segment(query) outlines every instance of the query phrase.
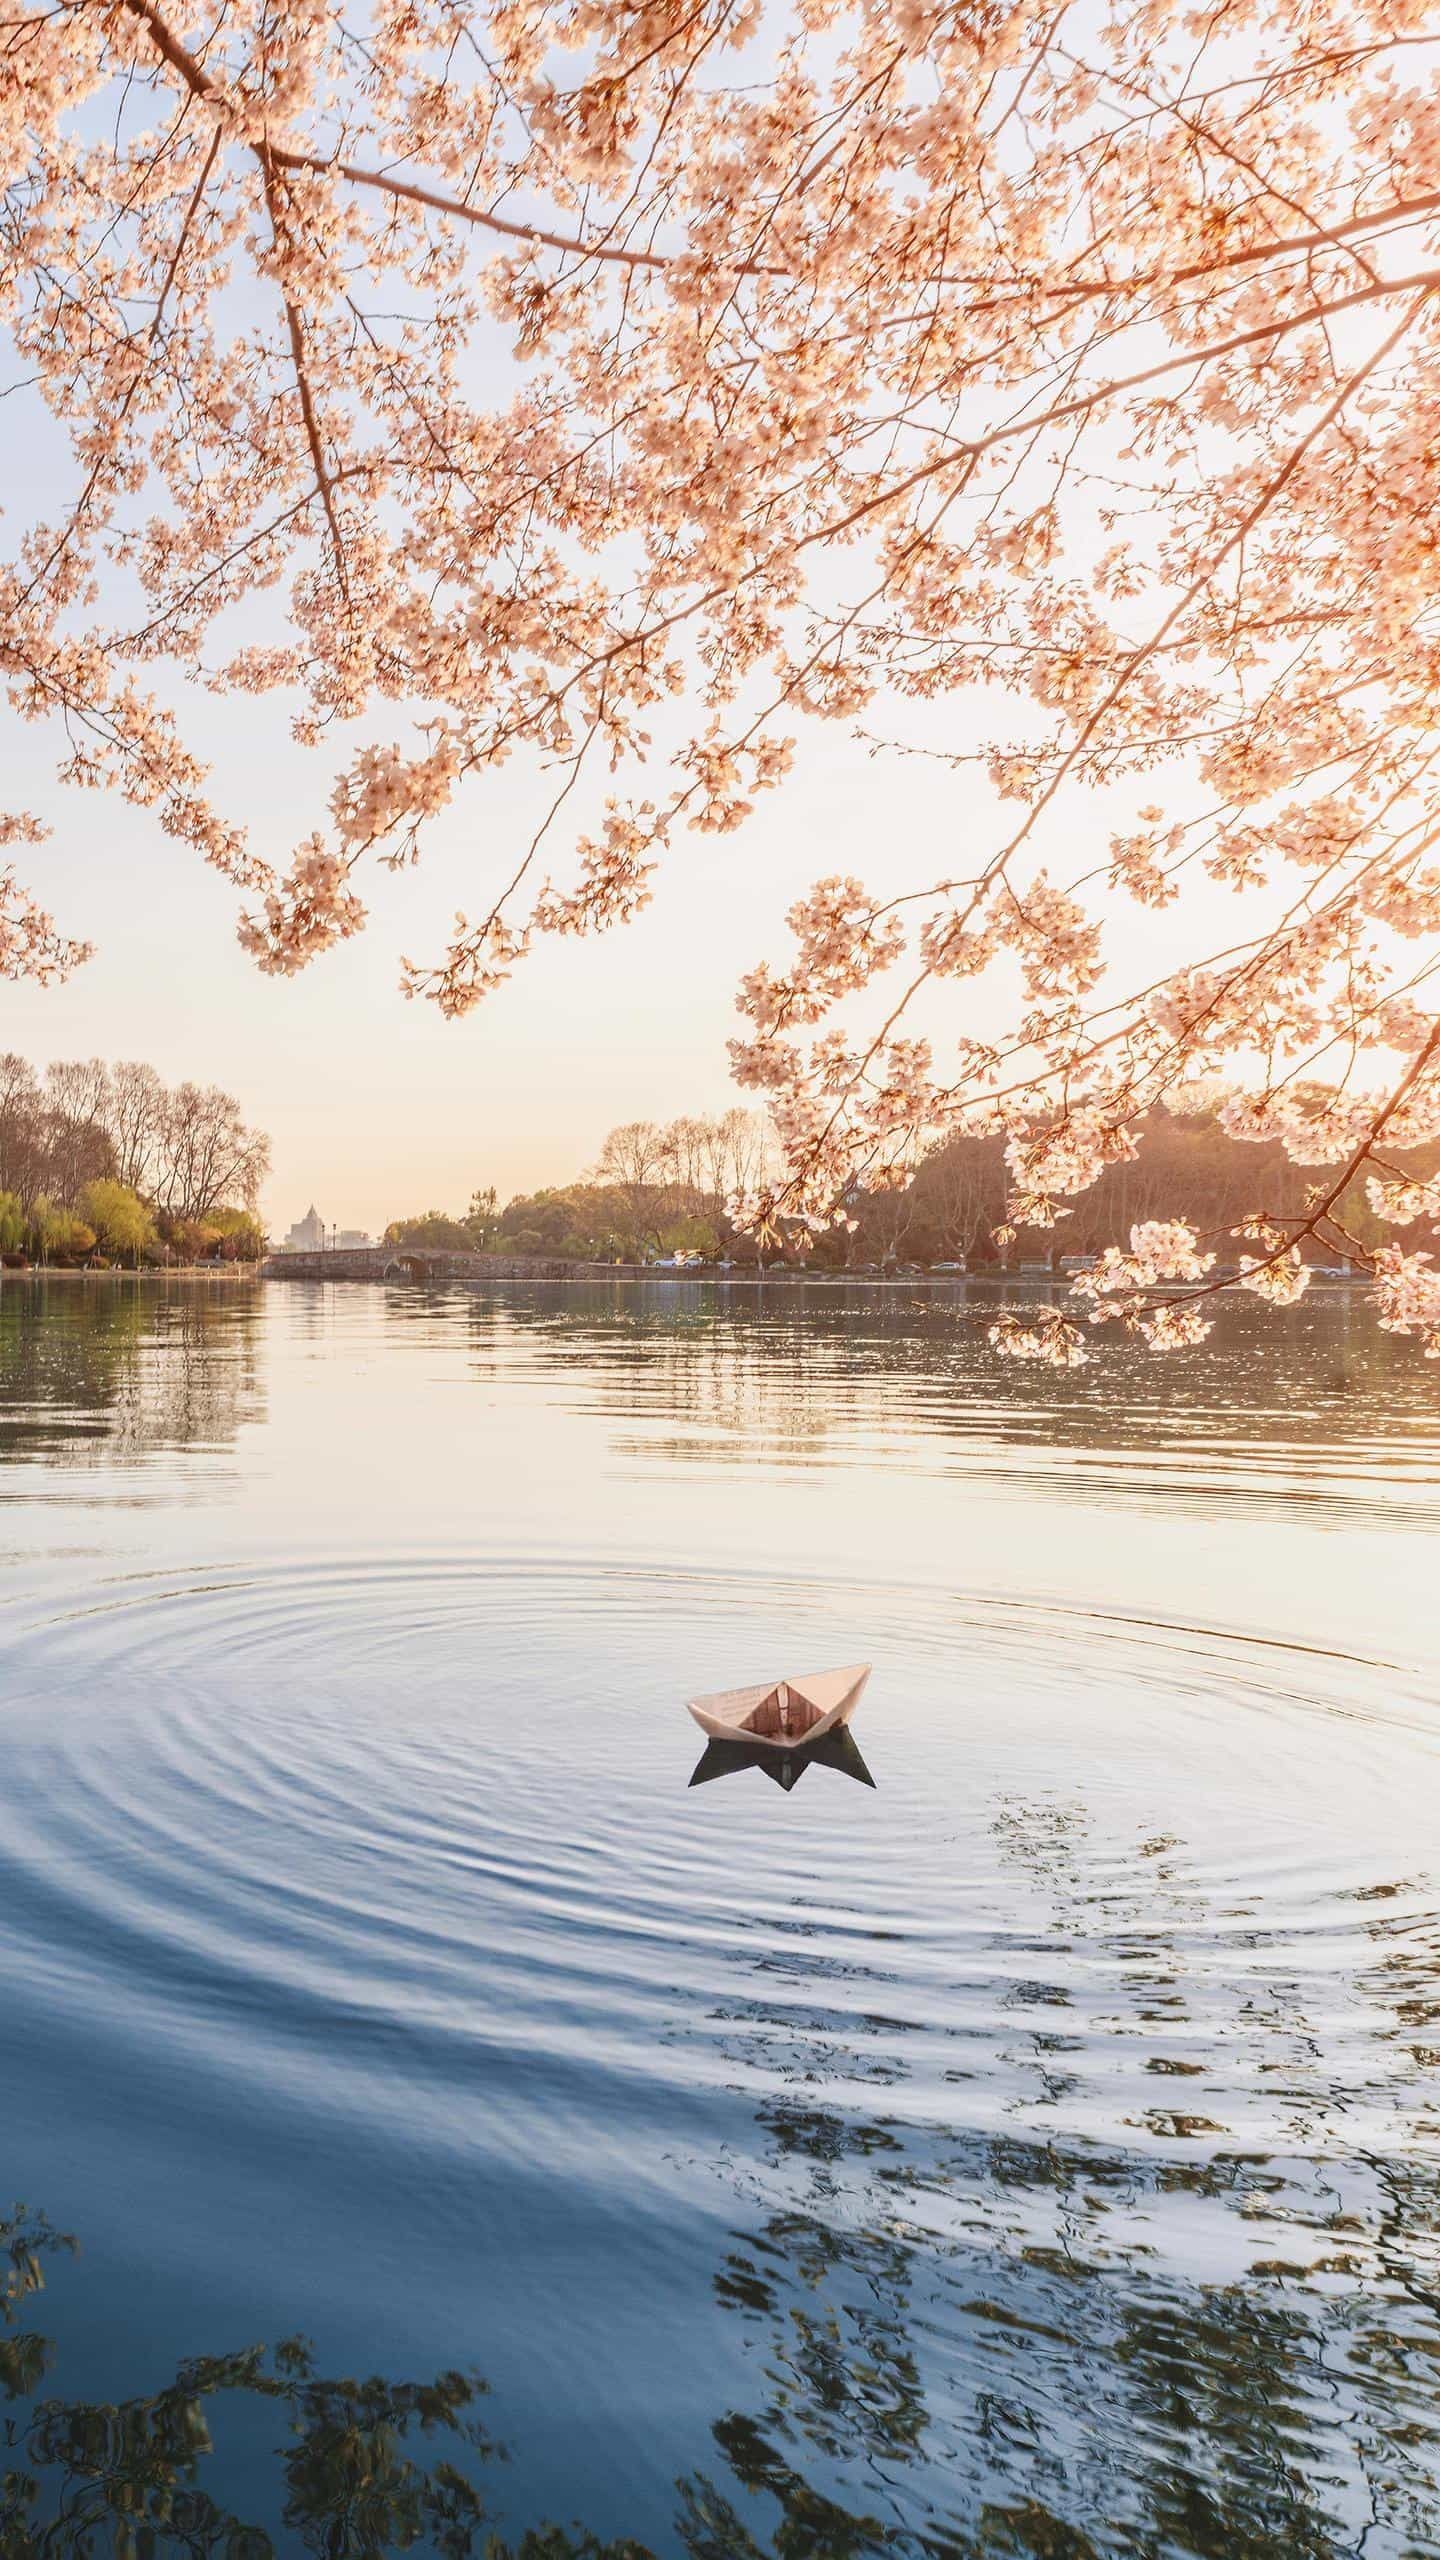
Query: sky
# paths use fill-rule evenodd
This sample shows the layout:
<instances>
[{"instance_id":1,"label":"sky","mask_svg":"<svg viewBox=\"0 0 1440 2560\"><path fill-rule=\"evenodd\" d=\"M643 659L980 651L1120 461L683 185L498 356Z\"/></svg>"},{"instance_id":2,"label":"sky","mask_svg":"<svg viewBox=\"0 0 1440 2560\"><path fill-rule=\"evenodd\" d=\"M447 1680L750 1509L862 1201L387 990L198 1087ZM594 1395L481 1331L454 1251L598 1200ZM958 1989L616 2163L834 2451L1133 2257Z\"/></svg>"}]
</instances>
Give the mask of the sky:
<instances>
[{"instance_id":1,"label":"sky","mask_svg":"<svg viewBox=\"0 0 1440 2560\"><path fill-rule=\"evenodd\" d=\"M369 928L292 980L264 977L234 939L240 894L163 834L153 813L55 783L53 732L22 730L6 776L6 804L33 806L54 830L46 844L21 848L17 869L66 931L94 939L96 955L62 986L0 985L0 1045L44 1062L77 1055L148 1058L170 1082L184 1076L227 1086L272 1140L273 1168L263 1204L275 1233L315 1202L328 1223L376 1230L393 1217L434 1206L462 1209L474 1189L494 1184L502 1196L580 1177L617 1121L727 1108L737 1100L726 1057L739 978L761 958L784 959L786 906L817 877L840 868L899 888L953 860L965 785L940 769L872 756L835 724L805 724L796 771L734 835L680 835L648 908L633 925L590 941L542 941L505 986L460 1023L400 994L400 956L438 957L455 908L476 909L527 838L525 781L479 782L437 830L417 872L366 874ZM334 755L291 748L281 704L203 702L198 725L224 811L247 820L262 851L281 858L319 817Z\"/></svg>"},{"instance_id":2,"label":"sky","mask_svg":"<svg viewBox=\"0 0 1440 2560\"><path fill-rule=\"evenodd\" d=\"M398 874L376 865L356 878L371 914L365 930L290 979L265 976L235 939L243 895L164 833L154 812L57 782L58 732L9 723L2 806L31 808L52 828L46 843L18 848L16 869L65 933L94 941L95 955L61 986L0 983L0 1044L42 1065L61 1057L146 1058L167 1079L222 1084L272 1140L272 1170L260 1206L277 1236L314 1204L328 1225L379 1232L390 1220L434 1207L461 1212L477 1187L513 1194L584 1178L616 1123L754 1104L731 1080L726 1041L746 1028L734 1008L739 979L762 959L783 967L790 951L785 912L818 878L843 871L884 895L973 871L1015 825L1018 805L998 799L978 758L988 735L1016 733L1017 705L979 693L942 700L921 716L878 701L865 716L869 729L978 759L954 766L929 755L878 753L838 722L800 719L794 770L731 835L677 834L655 877L653 903L630 925L588 940L540 939L508 983L458 1023L400 992L401 960L438 961L458 908L479 915L514 869L545 803L538 771L517 761L472 781L427 834L420 866ZM312 751L293 742L285 699L175 691L184 739L210 765L210 799L278 869L325 815L331 781L355 741L343 735ZM1235 935L1232 900L1199 882L1163 917L1099 893L1116 981L1143 984ZM1153 774L1102 795L1066 793L1046 820L1040 848L1061 883L1104 863L1110 832L1158 794ZM1015 986L986 980L945 986L941 1013L910 1028L983 1037L1013 1029ZM573 836L596 816L589 807L550 841L560 884L573 877ZM625 772L616 788L661 797L669 767ZM52 458L26 439L18 458L43 476ZM403 714L372 733L406 738Z\"/></svg>"}]
</instances>

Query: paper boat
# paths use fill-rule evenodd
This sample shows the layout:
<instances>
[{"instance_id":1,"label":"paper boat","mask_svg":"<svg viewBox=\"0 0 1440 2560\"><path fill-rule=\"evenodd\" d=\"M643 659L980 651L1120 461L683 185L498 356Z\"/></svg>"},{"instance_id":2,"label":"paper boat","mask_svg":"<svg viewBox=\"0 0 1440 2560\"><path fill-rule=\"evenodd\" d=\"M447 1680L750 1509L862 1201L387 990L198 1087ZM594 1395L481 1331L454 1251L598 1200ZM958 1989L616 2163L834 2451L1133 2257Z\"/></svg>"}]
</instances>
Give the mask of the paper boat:
<instances>
[{"instance_id":1,"label":"paper boat","mask_svg":"<svg viewBox=\"0 0 1440 2560\"><path fill-rule=\"evenodd\" d=\"M860 1665L713 1694L688 1702L691 1717L711 1739L789 1751L810 1744L849 1722L869 1677L870 1665Z\"/></svg>"}]
</instances>

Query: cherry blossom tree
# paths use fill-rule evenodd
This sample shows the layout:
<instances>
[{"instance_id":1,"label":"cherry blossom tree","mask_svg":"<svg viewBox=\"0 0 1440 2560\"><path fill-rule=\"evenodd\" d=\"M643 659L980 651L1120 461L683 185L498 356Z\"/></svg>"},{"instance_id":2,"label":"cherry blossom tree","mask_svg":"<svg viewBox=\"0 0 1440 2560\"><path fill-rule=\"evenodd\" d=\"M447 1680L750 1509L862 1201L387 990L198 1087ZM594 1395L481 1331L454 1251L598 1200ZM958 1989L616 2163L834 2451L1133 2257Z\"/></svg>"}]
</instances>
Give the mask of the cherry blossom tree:
<instances>
[{"instance_id":1,"label":"cherry blossom tree","mask_svg":"<svg viewBox=\"0 0 1440 2560\"><path fill-rule=\"evenodd\" d=\"M462 1015L543 936L623 924L686 829L729 832L786 772L807 721L834 720L954 771L953 821L902 893L828 876L791 911L791 956L746 977L735 1072L773 1112L785 1161L749 1214L802 1233L951 1133L1004 1134L1015 1221L1044 1225L1133 1146L1145 1115L1223 1077L1232 1134L1284 1145L1315 1176L1299 1213L1254 1200L1241 1285L1279 1305L1299 1294L1316 1245L1370 1269L1382 1322L1440 1352L1440 1273L1413 1237L1440 1214L1440 1188L1401 1177L1393 1158L1440 1132L1436 691L1440 670L1440 29L1419 0L1126 0L793 0L369 0L9 0L0 33L1 290L19 400L43 407L67 496L12 532L0 618L0 667L17 713L58 722L69 782L116 785L240 888L242 939L265 969L293 971L362 924L366 866L411 864L439 815L517 754L546 778L534 838L508 848L434 960L406 965L406 987ZM329 819L274 865L212 799L186 729L192 692L260 694L330 761ZM1083 1281L1083 1305L1162 1344L1195 1338L1233 1247L1174 1218L1144 1222ZM0 866L0 968L54 975L83 953ZM1081 1326L1059 1316L1012 1329L1008 1347L1058 1361L1084 1357ZM1114 954L1124 910L1174 932L1152 974ZM1367 1246L1343 1220L1359 1182L1395 1240ZM14 810L0 852L34 845L36 817Z\"/></svg>"}]
</instances>

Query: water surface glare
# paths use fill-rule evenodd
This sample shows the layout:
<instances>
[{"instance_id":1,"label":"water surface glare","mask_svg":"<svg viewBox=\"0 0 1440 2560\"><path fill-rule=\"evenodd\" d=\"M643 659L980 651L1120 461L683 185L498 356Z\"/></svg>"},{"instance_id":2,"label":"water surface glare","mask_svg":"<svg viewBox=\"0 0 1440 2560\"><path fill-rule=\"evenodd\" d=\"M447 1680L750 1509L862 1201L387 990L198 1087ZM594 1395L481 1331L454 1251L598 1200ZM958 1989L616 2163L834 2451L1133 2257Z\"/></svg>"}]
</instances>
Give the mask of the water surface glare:
<instances>
[{"instance_id":1,"label":"water surface glare","mask_svg":"<svg viewBox=\"0 0 1440 2560\"><path fill-rule=\"evenodd\" d=\"M1440 2553L1440 1832L1440 1644L1432 1593L1440 1490L1440 1380L1337 1289L1280 1323L1234 1309L1201 1351L1142 1364L1117 1347L1063 1379L999 1366L985 1347L982 1293L685 1284L489 1293L67 1280L0 1283L0 2055L0 2187L79 2239L72 2261L41 2223L0 2220L0 2427L0 2549L256 2553L213 2517L264 2528L276 2552L479 2551L455 2459L508 2544L556 2518L539 2560L626 2535L665 2559L1412 2560ZM875 1666L855 1733L874 1786L815 1764L788 1791L741 1767L698 1785L687 1694L862 1658ZM308 2337L263 2364L236 2351Z\"/></svg>"}]
</instances>

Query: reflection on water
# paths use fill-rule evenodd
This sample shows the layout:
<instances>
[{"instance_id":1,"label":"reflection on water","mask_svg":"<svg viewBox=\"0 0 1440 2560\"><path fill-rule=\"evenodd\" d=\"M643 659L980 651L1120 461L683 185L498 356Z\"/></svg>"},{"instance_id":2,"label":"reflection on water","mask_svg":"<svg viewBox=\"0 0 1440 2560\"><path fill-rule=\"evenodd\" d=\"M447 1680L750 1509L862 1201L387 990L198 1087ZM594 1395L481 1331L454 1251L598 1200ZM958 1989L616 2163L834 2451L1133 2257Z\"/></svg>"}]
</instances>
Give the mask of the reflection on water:
<instances>
[{"instance_id":1,"label":"reflection on water","mask_svg":"<svg viewBox=\"0 0 1440 2560\"><path fill-rule=\"evenodd\" d=\"M263 1418L263 1337L324 1349L340 1306L361 1329L397 1348L438 1326L469 1345L469 1374L499 1387L535 1374L615 1422L625 1452L681 1469L768 1460L801 1466L868 1459L887 1427L949 1443L968 1470L983 1465L1020 1478L1040 1459L1049 1485L1091 1499L1103 1472L1105 1497L1208 1496L1220 1472L1234 1501L1274 1500L1340 1513L1351 1487L1392 1508L1440 1483L1440 1395L1434 1370L1378 1328L1352 1291L1318 1286L1282 1324L1247 1302L1222 1302L1209 1340L1176 1360L1140 1359L1111 1333L1096 1335L1089 1368L1060 1374L998 1360L985 1336L1004 1295L995 1284L730 1286L711 1280L495 1288L450 1294L362 1287L270 1290L246 1281L167 1283L118 1275L8 1275L0 1284L0 1460L167 1457L192 1446L224 1447L241 1423Z\"/></svg>"},{"instance_id":2,"label":"reflection on water","mask_svg":"<svg viewBox=\"0 0 1440 2560\"><path fill-rule=\"evenodd\" d=\"M109 1275L67 1274L0 1278L0 1465L54 1456L68 1465L120 1462L230 1444L241 1423L263 1415L258 1334L261 1300L251 1284L139 1280Z\"/></svg>"},{"instance_id":3,"label":"reflection on water","mask_svg":"<svg viewBox=\"0 0 1440 2560\"><path fill-rule=\"evenodd\" d=\"M1434 2552L1440 2511L1440 2160L1432 2149L1435 2050L1422 2039L1440 2016L1440 1918L1407 1881L1366 1891L1345 1990L1366 2030L1342 2055L1295 1982L1260 1974L1265 1933L1249 1910L1211 1911L1179 1839L1143 1842L1130 1880L1094 1860L1081 1807L1008 1804L994 1818L1005 1855L1049 1909L1005 2000L1011 2031L993 2048L968 2038L947 2080L1006 2070L1012 2125L990 2134L905 2114L906 2041L886 2012L902 1981L884 1954L845 1966L846 2011L799 2010L762 1986L825 1979L827 1925L796 1917L786 1944L751 1948L752 1997L725 2010L736 2065L767 2064L777 2086L759 2110L770 2209L739 2230L713 2285L718 2306L754 2337L750 2403L716 2418L713 2442L733 2482L779 2505L772 2548L787 2554L1192 2554L1206 2560L1333 2560L1342 2554ZM759 2547L713 2477L685 2484L681 2537L696 2554L754 2553ZM1127 2039L1157 2098L1103 2137L1095 2101L1100 2041ZM1263 2086L1272 2130L1262 2144L1210 2113ZM1213 1934L1223 1919L1229 1962L1217 1973Z\"/></svg>"},{"instance_id":4,"label":"reflection on water","mask_svg":"<svg viewBox=\"0 0 1440 2560\"><path fill-rule=\"evenodd\" d=\"M692 1787L748 1769L757 1769L788 1793L812 1767L833 1769L873 1789L876 1782L848 1727L840 1727L807 1747L781 1752L761 1746L710 1740L688 1781Z\"/></svg>"},{"instance_id":5,"label":"reflection on water","mask_svg":"<svg viewBox=\"0 0 1440 2560\"><path fill-rule=\"evenodd\" d=\"M738 1932L714 2020L727 2067L760 2095L749 2158L712 2160L735 2218L709 2279L714 2317L743 2341L743 2391L710 2414L711 2455L676 2483L671 2537L694 2560L845 2560L1035 2554L1035 2560L1321 2560L1434 2552L1440 2484L1439 2159L1433 2150L1433 2033L1440 2014L1440 1919L1410 1879L1367 1889L1340 1944L1351 2034L1328 2037L1300 1982L1263 1966L1267 1930L1252 1909L1213 1910L1183 1841L1147 1839L1126 1871L1098 1855L1081 1805L1002 1803L992 1829L1032 1913L1024 1939L998 1934L1013 1975L988 2035L903 2016L908 1980L883 1930L847 1931L803 1910ZM50 2343L32 2325L50 2261L67 2243L39 2216L0 2219L0 2382L10 2466L0 2483L0 2552L9 2560L88 2554L220 2555L510 2552L494 2534L493 2483L472 2476L506 2451L478 2420L479 2376L448 2370L426 2384L320 2377L305 2341L189 2357L164 2387L95 2404L56 2395ZM939 2036L954 2104L935 2117L906 2109L910 2056ZM1131 2086L1153 2085L1154 2102L1101 2131L1105 2046L1131 2048ZM600 2554L601 2538L552 2526L522 2536L524 2560ZM987 2071L1006 2080L1001 2122L981 2131L959 2091ZM1260 2142L1223 2118L1260 2087L1270 2131ZM628 2539L602 2548L641 2560L647 2546ZM504 2352L481 2318L476 2343Z\"/></svg>"},{"instance_id":6,"label":"reflection on water","mask_svg":"<svg viewBox=\"0 0 1440 2560\"><path fill-rule=\"evenodd\" d=\"M453 2371L421 2385L384 2379L323 2379L304 2338L187 2360L162 2389L105 2404L36 2396L51 2359L50 2340L14 2325L44 2287L47 2258L72 2243L23 2209L0 2219L0 2248L10 2261L0 2309L11 2335L0 2334L0 2398L12 2405L4 2436L13 2464L0 2478L0 2551L7 2560L80 2560L83 2555L115 2554L115 2560L160 2560L160 2555L216 2555L216 2560L267 2560L277 2547L346 2560L422 2546L458 2560L478 2548L488 2512L475 2482L453 2457L462 2448L490 2458L496 2449L472 2412L483 2385ZM207 2483L218 2433L243 2429L248 2418L258 2448L269 2437L267 2464L279 2510L277 2532L228 2510ZM426 2448L416 2461L412 2438Z\"/></svg>"},{"instance_id":7,"label":"reflection on water","mask_svg":"<svg viewBox=\"0 0 1440 2560\"><path fill-rule=\"evenodd\" d=\"M781 1303L713 1288L469 1298L313 1290L1 1295L0 1590L0 2195L31 2194L55 2217L0 2224L0 2560L419 2554L557 2560L1440 2560L1440 1890L1436 1890L1435 1373L1374 1338L1338 1296L1247 1368L1241 1335L1093 1386L994 1369L954 1307L816 1291ZM848 1732L789 1755L712 1745L696 1769L677 1697L787 1658L876 1661L862 1754Z\"/></svg>"},{"instance_id":8,"label":"reflection on water","mask_svg":"<svg viewBox=\"0 0 1440 2560\"><path fill-rule=\"evenodd\" d=\"M1339 1516L1351 1483L1394 1505L1440 1477L1440 1399L1434 1370L1378 1329L1357 1292L1318 1285L1282 1325L1248 1301L1220 1303L1211 1337L1178 1360L1141 1358L1112 1332L1095 1335L1087 1368L1059 1374L998 1359L986 1337L998 1309L1024 1293L984 1283L883 1287L784 1283L765 1289L681 1281L638 1288L601 1284L460 1298L482 1367L497 1379L538 1345L550 1371L624 1418L634 1454L698 1468L751 1459L758 1441L774 1459L801 1466L867 1456L888 1423L954 1443L963 1462L1021 1476L1036 1462L1086 1500L1104 1471L1107 1496L1207 1495L1220 1469L1239 1502L1274 1497Z\"/></svg>"}]
</instances>

